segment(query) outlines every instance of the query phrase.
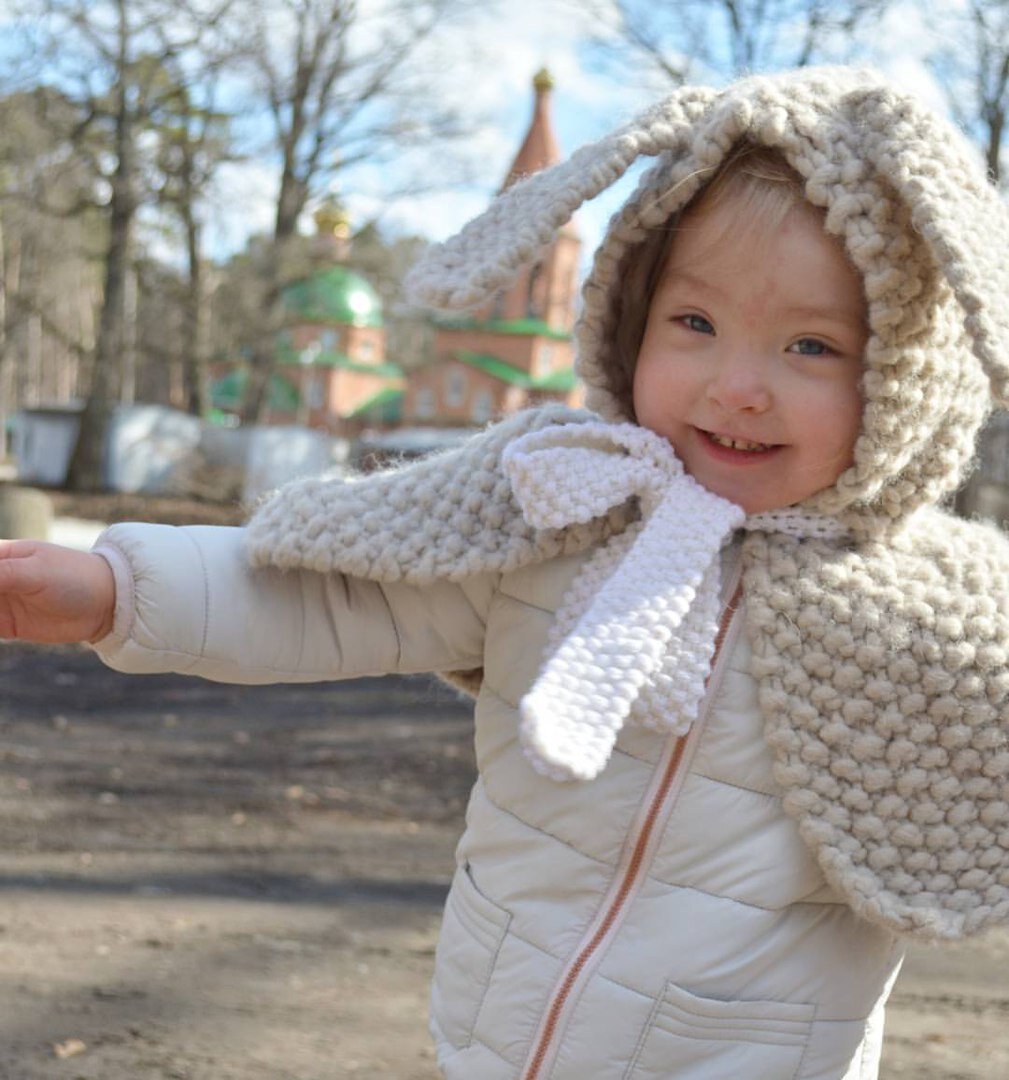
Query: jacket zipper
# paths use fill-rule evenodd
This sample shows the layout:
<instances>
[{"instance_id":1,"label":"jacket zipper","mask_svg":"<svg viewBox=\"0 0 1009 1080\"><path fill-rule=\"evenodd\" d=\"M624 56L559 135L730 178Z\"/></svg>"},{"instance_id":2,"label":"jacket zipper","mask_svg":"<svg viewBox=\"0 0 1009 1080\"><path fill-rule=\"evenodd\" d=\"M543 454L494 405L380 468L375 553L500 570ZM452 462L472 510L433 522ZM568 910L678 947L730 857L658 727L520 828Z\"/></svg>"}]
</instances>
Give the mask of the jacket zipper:
<instances>
[{"instance_id":1,"label":"jacket zipper","mask_svg":"<svg viewBox=\"0 0 1009 1080\"><path fill-rule=\"evenodd\" d=\"M559 1047L560 1036L577 995L571 994L577 985L585 982L605 953L599 946L616 933L632 894L638 890L653 860L658 834L656 822L667 819L682 786L682 763L692 758L716 690L720 684L723 655L731 654L731 648L722 650L736 620L736 612L741 595L741 567L737 566L732 581L729 600L723 612L705 695L697 718L687 735L670 737L655 773L657 780L650 785L624 848L623 856L606 897L554 990L533 1043L533 1047L520 1080L536 1080L547 1072Z\"/></svg>"}]
</instances>

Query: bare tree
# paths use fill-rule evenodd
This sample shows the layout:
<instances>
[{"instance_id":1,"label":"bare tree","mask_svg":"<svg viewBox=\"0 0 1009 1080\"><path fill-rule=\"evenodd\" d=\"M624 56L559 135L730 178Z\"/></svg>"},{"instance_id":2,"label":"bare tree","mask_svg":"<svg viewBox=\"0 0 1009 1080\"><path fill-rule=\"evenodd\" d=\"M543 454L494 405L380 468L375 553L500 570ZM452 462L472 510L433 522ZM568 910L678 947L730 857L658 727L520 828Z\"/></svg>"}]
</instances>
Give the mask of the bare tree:
<instances>
[{"instance_id":1,"label":"bare tree","mask_svg":"<svg viewBox=\"0 0 1009 1080\"><path fill-rule=\"evenodd\" d=\"M279 178L273 237L274 254L261 264L266 272L259 284L258 320L249 327L245 347L252 371L243 415L249 420L261 417L274 358L274 339L283 322L281 299L285 286L306 268L295 243L298 220L311 197L324 191L337 173L365 161L379 164L423 145L433 153L466 132L455 111L438 104L446 95L430 92L439 75L425 65L424 48L436 32L450 28L469 0L389 0L385 7L371 6L366 14L354 0L255 0L242 11L242 32L249 45L247 56L252 86L269 119Z\"/></svg>"},{"instance_id":2,"label":"bare tree","mask_svg":"<svg viewBox=\"0 0 1009 1080\"><path fill-rule=\"evenodd\" d=\"M934 1L928 11L932 31L938 43L928 58L930 68L944 88L952 115L960 126L974 137L983 150L989 174L995 183L1004 184L1002 161L1009 107L1009 0L969 0L954 9Z\"/></svg>"},{"instance_id":3,"label":"bare tree","mask_svg":"<svg viewBox=\"0 0 1009 1080\"><path fill-rule=\"evenodd\" d=\"M20 13L39 52L37 63L46 76L77 109L81 119L69 138L76 158L90 166L94 180L93 199L105 221L104 284L90 388L68 477L68 487L94 490L102 485L104 439L110 413L123 385L123 361L129 346L126 323L129 271L137 211L144 198L145 163L144 133L150 131L174 86L166 76L166 65L191 50L201 37L218 24L232 0L214 0L214 5L196 0L34 0L23 4Z\"/></svg>"},{"instance_id":4,"label":"bare tree","mask_svg":"<svg viewBox=\"0 0 1009 1080\"><path fill-rule=\"evenodd\" d=\"M93 345L93 308L99 289L93 258L103 236L99 214L81 213L80 206L91 199L91 176L68 150L68 136L81 120L78 110L53 88L38 87L0 97L0 421L21 405L66 400L74 394Z\"/></svg>"},{"instance_id":5,"label":"bare tree","mask_svg":"<svg viewBox=\"0 0 1009 1080\"><path fill-rule=\"evenodd\" d=\"M751 72L848 59L856 45L856 30L881 12L887 0L684 0L674 5L653 4L645 0L594 0L594 12L603 30L595 39L600 59L620 65L625 72L678 85L693 78L722 79Z\"/></svg>"},{"instance_id":6,"label":"bare tree","mask_svg":"<svg viewBox=\"0 0 1009 1080\"><path fill-rule=\"evenodd\" d=\"M183 393L186 410L197 416L206 416L209 411L209 319L206 266L202 245L202 225L200 208L216 171L223 162L234 159L227 115L214 107L215 80L209 78L202 88L202 103L197 100L182 71L175 73L176 86L166 98L163 116L157 130L158 143L157 166L161 177L159 199L177 218L183 232L187 271L182 300L183 315L180 347Z\"/></svg>"},{"instance_id":7,"label":"bare tree","mask_svg":"<svg viewBox=\"0 0 1009 1080\"><path fill-rule=\"evenodd\" d=\"M1009 111L1009 0L969 0L956 8L934 2L926 10L937 45L928 59L931 70L944 88L951 113L960 127L976 141L983 154L991 180L1003 189L1007 188L1007 171L1004 165L1007 115ZM1002 416L984 430L980 438L979 467L956 494L954 507L962 516L969 517L980 510L981 486L997 473L1000 481L1005 472L1005 463L997 461L997 449L1005 445L1004 433L997 429L1006 419Z\"/></svg>"}]
</instances>

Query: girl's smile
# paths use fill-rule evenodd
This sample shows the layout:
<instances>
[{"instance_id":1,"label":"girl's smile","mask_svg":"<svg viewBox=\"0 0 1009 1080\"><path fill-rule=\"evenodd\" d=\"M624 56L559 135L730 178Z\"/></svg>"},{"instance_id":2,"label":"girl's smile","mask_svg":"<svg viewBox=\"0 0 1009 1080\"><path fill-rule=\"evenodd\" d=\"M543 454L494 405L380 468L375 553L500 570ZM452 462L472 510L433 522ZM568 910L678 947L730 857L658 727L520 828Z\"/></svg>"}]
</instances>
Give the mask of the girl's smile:
<instances>
[{"instance_id":1,"label":"girl's smile","mask_svg":"<svg viewBox=\"0 0 1009 1080\"><path fill-rule=\"evenodd\" d=\"M683 216L650 306L634 377L634 404L637 421L669 440L689 473L709 489L753 513L795 504L832 484L851 463L860 426L862 355L867 336L861 279L845 257L838 241L826 234L816 210L797 204L775 229L744 221L731 197L710 209L700 208Z\"/></svg>"},{"instance_id":2,"label":"girl's smile","mask_svg":"<svg viewBox=\"0 0 1009 1080\"><path fill-rule=\"evenodd\" d=\"M763 460L784 448L780 445L762 443L739 436L730 435L693 428L701 444L715 459L743 465Z\"/></svg>"}]
</instances>

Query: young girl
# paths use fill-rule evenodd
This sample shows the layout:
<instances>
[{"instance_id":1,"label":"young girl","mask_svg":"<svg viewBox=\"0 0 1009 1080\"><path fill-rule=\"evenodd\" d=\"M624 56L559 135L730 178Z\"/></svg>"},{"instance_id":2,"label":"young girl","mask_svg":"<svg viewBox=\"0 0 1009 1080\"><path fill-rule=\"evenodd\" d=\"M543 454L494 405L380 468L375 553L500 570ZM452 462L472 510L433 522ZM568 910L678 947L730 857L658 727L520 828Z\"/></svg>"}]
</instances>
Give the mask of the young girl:
<instances>
[{"instance_id":1,"label":"young girl","mask_svg":"<svg viewBox=\"0 0 1009 1080\"><path fill-rule=\"evenodd\" d=\"M577 360L595 415L550 408L519 415L453 453L359 483L301 482L274 495L245 530L124 525L109 529L90 556L23 541L7 545L0 568L4 634L48 641L89 639L107 664L133 672L173 670L246 683L397 672L446 671L475 691L478 769L436 959L431 1026L446 1077L486 1080L873 1078L878 1074L883 1005L899 969L904 938L956 939L1009 917L1009 546L995 529L956 520L935 505L959 483L992 395L1007 401L1007 214L957 133L868 74L829 69L745 80L726 90L682 89L611 137L515 187L416 270L412 286L428 304L457 308L482 303L537 254L581 202L614 181L641 153L658 157L608 231L585 289Z\"/></svg>"}]
</instances>

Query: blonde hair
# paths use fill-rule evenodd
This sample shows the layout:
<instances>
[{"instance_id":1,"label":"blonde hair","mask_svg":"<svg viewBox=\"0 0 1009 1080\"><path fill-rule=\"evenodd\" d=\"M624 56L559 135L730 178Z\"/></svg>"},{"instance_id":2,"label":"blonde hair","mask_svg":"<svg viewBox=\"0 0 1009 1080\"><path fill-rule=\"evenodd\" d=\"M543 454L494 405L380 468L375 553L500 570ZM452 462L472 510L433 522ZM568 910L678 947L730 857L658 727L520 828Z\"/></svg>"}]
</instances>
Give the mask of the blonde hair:
<instances>
[{"instance_id":1,"label":"blonde hair","mask_svg":"<svg viewBox=\"0 0 1009 1080\"><path fill-rule=\"evenodd\" d=\"M617 299L617 318L614 336L614 363L623 376L620 380L630 389L652 298L665 269L682 222L689 216L712 211L731 200L737 210L727 228L739 229L742 236L752 232L768 232L776 230L795 206L802 205L818 212L805 198L804 181L778 151L749 142L737 143L714 172L709 182L683 207L678 210L629 254L630 261L621 275L622 286Z\"/></svg>"}]
</instances>

